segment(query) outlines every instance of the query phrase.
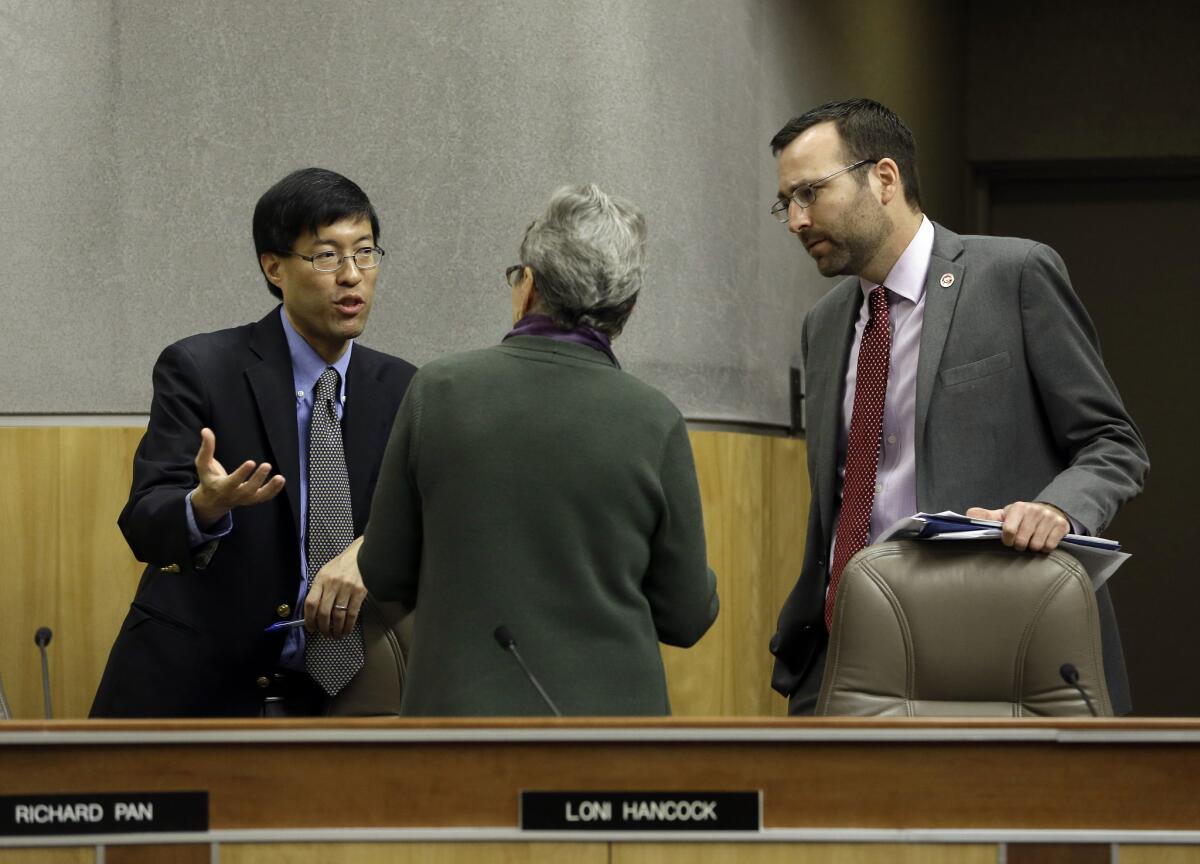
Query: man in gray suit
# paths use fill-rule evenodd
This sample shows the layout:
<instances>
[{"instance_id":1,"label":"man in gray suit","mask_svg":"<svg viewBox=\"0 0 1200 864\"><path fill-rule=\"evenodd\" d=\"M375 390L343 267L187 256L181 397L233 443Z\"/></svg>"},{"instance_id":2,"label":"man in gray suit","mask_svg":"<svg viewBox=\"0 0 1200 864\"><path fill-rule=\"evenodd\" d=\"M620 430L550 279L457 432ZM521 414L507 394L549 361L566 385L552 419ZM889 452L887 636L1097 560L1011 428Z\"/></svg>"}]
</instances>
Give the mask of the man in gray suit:
<instances>
[{"instance_id":1,"label":"man in gray suit","mask_svg":"<svg viewBox=\"0 0 1200 864\"><path fill-rule=\"evenodd\" d=\"M828 638L827 618L844 562L896 520L917 511L951 510L1003 522L1003 542L1017 549L1049 552L1067 532L1100 534L1122 504L1140 492L1149 466L1144 444L1102 362L1094 326L1071 288L1063 260L1047 246L1026 240L958 235L927 219L921 211L913 134L893 112L872 100L854 99L822 105L788 122L770 142L778 161L779 199L771 211L800 240L824 276L847 276L813 307L804 321L801 346L807 387L808 459L812 499L803 569L781 612L770 649L776 658L772 686L788 698L790 714L812 713L819 690ZM1115 617L1107 588L1098 591L1107 682L1116 713L1129 713L1130 695Z\"/></svg>"}]
</instances>

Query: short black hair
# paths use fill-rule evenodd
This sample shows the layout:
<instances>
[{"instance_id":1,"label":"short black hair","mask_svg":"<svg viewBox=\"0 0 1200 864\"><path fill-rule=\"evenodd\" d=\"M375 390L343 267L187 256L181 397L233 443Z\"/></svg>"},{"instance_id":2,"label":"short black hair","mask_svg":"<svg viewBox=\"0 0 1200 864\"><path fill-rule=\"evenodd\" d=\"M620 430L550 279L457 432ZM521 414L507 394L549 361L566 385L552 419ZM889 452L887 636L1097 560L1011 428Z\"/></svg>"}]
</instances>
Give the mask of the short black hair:
<instances>
[{"instance_id":1,"label":"short black hair","mask_svg":"<svg viewBox=\"0 0 1200 864\"><path fill-rule=\"evenodd\" d=\"M379 241L380 229L377 214L368 197L357 184L336 172L319 168L304 168L292 172L272 186L258 201L253 216L253 235L257 257L261 265L261 255L265 252L289 253L299 236L306 232L315 234L321 228L346 219L369 218L375 243ZM282 298L281 290L267 279L268 290L277 298Z\"/></svg>"},{"instance_id":2,"label":"short black hair","mask_svg":"<svg viewBox=\"0 0 1200 864\"><path fill-rule=\"evenodd\" d=\"M824 122L833 122L842 143L845 158L850 162L888 157L895 161L899 169L907 203L915 210L920 209L920 198L915 141L912 132L896 114L881 103L865 98L853 98L823 104L792 119L771 139L770 148L776 157L793 141L809 128Z\"/></svg>"}]
</instances>

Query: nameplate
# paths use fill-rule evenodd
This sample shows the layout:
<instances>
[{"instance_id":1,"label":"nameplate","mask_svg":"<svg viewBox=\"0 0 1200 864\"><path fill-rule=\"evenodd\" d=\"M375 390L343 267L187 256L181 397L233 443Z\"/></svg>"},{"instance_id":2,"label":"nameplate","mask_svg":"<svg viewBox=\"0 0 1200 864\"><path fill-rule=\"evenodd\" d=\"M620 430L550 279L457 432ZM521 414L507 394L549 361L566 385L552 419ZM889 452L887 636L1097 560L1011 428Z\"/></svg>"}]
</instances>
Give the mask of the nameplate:
<instances>
[{"instance_id":1,"label":"nameplate","mask_svg":"<svg viewBox=\"0 0 1200 864\"><path fill-rule=\"evenodd\" d=\"M720 792L700 791L633 792L588 791L570 792L548 791L521 791L520 824L522 830L575 831L759 831L761 827L761 791Z\"/></svg>"},{"instance_id":2,"label":"nameplate","mask_svg":"<svg viewBox=\"0 0 1200 864\"><path fill-rule=\"evenodd\" d=\"M0 795L0 836L29 836L166 832L201 832L209 830L208 792L129 792L125 793L87 793L52 795Z\"/></svg>"}]
</instances>

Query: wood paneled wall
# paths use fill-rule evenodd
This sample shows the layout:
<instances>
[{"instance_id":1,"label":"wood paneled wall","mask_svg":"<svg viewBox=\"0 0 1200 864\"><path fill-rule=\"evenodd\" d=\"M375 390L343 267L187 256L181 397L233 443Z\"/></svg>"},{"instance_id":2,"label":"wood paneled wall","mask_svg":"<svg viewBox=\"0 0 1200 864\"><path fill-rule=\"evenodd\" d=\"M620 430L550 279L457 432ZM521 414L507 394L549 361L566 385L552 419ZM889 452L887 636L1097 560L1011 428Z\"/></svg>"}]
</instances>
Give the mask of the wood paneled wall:
<instances>
[{"instance_id":1,"label":"wood paneled wall","mask_svg":"<svg viewBox=\"0 0 1200 864\"><path fill-rule=\"evenodd\" d=\"M710 565L717 574L721 610L715 625L697 645L689 649L663 648L673 712L683 716L727 716L786 715L786 701L769 689L772 659L767 646L780 608L800 572L809 498L804 441L726 432L693 432L691 436L700 484Z\"/></svg>"},{"instance_id":2,"label":"wood paneled wall","mask_svg":"<svg viewBox=\"0 0 1200 864\"><path fill-rule=\"evenodd\" d=\"M113 427L0 427L0 578L8 611L0 628L0 671L15 717L31 719L42 717L40 662L33 634L40 625L51 626L55 637L48 648L55 717L85 718L113 639L131 600L141 570L117 529L115 520L129 493L132 454L144 430ZM675 715L784 715L786 702L769 690L771 659L766 647L779 609L799 570L809 502L803 441L728 432L695 432L691 435L700 481L711 567L717 572L722 609L714 628L691 650L663 648Z\"/></svg>"},{"instance_id":3,"label":"wood paneled wall","mask_svg":"<svg viewBox=\"0 0 1200 864\"><path fill-rule=\"evenodd\" d=\"M0 632L0 671L15 717L32 719L42 717L41 666L33 635L39 626L50 626L55 636L48 647L55 717L85 718L113 640L131 599L141 570L116 526L116 519L129 493L132 454L144 430L136 428L101 427L11 428L0 428L0 574L10 608Z\"/></svg>"}]
</instances>

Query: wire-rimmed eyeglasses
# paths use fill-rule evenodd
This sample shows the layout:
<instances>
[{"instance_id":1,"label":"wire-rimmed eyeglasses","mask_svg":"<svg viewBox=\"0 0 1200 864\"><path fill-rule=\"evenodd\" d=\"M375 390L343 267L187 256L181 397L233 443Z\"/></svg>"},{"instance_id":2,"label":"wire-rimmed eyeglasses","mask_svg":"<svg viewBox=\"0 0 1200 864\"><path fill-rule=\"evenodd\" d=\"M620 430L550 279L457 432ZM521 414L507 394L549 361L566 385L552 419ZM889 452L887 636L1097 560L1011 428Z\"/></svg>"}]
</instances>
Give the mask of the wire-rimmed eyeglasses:
<instances>
[{"instance_id":1,"label":"wire-rimmed eyeglasses","mask_svg":"<svg viewBox=\"0 0 1200 864\"><path fill-rule=\"evenodd\" d=\"M839 175L856 169L865 165L878 163L878 159L863 159L851 165L842 168L811 183L798 186L786 197L780 197L770 208L771 215L780 223L787 223L789 219L789 207L792 202L801 209L805 209L815 202L818 190L821 186Z\"/></svg>"},{"instance_id":2,"label":"wire-rimmed eyeglasses","mask_svg":"<svg viewBox=\"0 0 1200 864\"><path fill-rule=\"evenodd\" d=\"M287 255L294 255L310 263L314 270L321 272L335 272L340 269L344 260L352 260L358 269L365 270L377 267L386 253L381 247L369 246L360 248L350 255L340 256L332 251L317 252L310 256L292 252L281 253Z\"/></svg>"},{"instance_id":3,"label":"wire-rimmed eyeglasses","mask_svg":"<svg viewBox=\"0 0 1200 864\"><path fill-rule=\"evenodd\" d=\"M522 264L518 264L507 267L505 271L505 279L509 286L515 288L522 276L526 265Z\"/></svg>"}]
</instances>

